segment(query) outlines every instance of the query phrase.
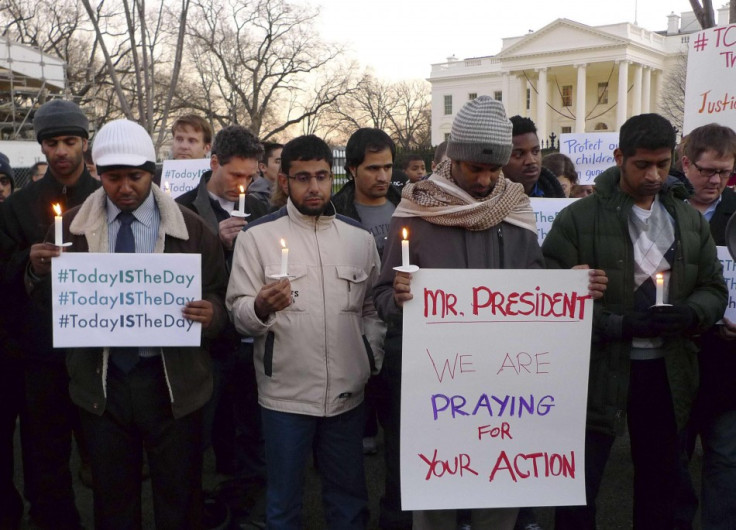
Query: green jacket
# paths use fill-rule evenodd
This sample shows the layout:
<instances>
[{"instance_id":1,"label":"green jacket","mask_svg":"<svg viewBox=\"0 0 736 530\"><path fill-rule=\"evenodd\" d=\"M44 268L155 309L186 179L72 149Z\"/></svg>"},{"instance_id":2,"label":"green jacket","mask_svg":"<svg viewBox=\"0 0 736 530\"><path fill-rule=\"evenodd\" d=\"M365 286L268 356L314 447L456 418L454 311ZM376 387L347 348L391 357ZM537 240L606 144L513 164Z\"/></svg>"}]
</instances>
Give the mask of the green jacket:
<instances>
[{"instance_id":1,"label":"green jacket","mask_svg":"<svg viewBox=\"0 0 736 530\"><path fill-rule=\"evenodd\" d=\"M617 434L623 431L628 392L631 339L622 339L622 315L634 310L634 269L633 248L628 229L628 220L633 204L632 197L622 192L619 186L620 172L618 166L607 170L596 179L596 193L572 204L559 213L542 247L547 266L551 268L569 268L577 264L586 264L593 268L605 270L609 282L603 298L595 302L588 396L588 428L609 434ZM666 182L659 194L659 199L675 221L676 252L671 274L669 299L672 304L687 304L696 312L699 331L707 329L720 319L727 304L728 294L708 223L698 211L683 201L688 196L683 184L671 180ZM678 426L682 427L688 418L698 385L697 348L686 336L666 340L664 347L667 351L665 360Z\"/></svg>"}]
</instances>

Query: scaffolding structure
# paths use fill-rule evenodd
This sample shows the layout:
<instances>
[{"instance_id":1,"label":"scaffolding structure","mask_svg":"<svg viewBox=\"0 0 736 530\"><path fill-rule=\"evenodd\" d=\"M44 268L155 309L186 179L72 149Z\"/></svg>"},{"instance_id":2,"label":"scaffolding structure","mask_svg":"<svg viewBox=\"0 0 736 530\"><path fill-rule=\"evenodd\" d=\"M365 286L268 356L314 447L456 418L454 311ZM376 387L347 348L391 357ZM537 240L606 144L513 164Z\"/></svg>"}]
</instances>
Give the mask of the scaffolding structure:
<instances>
[{"instance_id":1,"label":"scaffolding structure","mask_svg":"<svg viewBox=\"0 0 736 530\"><path fill-rule=\"evenodd\" d=\"M63 60L44 53L35 48L12 42L8 38L0 36L0 140L17 140L33 138L32 129L33 112L48 99L63 96L66 86L66 65Z\"/></svg>"}]
</instances>

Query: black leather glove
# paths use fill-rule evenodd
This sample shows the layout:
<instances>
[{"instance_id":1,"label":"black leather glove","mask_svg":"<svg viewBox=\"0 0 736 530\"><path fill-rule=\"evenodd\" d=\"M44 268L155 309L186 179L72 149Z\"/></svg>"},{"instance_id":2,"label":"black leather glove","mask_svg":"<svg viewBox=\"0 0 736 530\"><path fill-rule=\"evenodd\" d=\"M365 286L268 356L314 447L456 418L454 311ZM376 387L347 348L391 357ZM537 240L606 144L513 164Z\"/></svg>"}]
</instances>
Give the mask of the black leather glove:
<instances>
[{"instance_id":1,"label":"black leather glove","mask_svg":"<svg viewBox=\"0 0 736 530\"><path fill-rule=\"evenodd\" d=\"M681 333L689 331L697 322L697 316L694 310L690 306L683 304L668 306L660 306L650 309L652 316L652 324L659 334L669 335Z\"/></svg>"},{"instance_id":2,"label":"black leather glove","mask_svg":"<svg viewBox=\"0 0 736 530\"><path fill-rule=\"evenodd\" d=\"M659 335L659 331L653 326L652 321L653 314L648 311L645 312L632 312L623 315L622 326L622 338L643 337L655 337Z\"/></svg>"}]
</instances>

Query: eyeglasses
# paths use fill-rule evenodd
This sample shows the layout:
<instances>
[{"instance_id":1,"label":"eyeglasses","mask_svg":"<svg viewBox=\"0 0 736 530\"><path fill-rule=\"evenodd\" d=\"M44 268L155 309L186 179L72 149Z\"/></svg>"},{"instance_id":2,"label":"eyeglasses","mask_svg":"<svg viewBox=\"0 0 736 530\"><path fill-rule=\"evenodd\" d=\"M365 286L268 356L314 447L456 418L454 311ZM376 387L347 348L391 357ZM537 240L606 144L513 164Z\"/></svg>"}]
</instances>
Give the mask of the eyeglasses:
<instances>
[{"instance_id":1,"label":"eyeglasses","mask_svg":"<svg viewBox=\"0 0 736 530\"><path fill-rule=\"evenodd\" d=\"M698 171L702 177L706 178L710 178L714 176L714 175L718 175L720 179L724 180L729 178L734 171L734 168L726 169L705 168L701 167L696 163L692 161L692 164Z\"/></svg>"},{"instance_id":2,"label":"eyeglasses","mask_svg":"<svg viewBox=\"0 0 736 530\"><path fill-rule=\"evenodd\" d=\"M322 184L332 178L331 174L327 172L321 172L316 174L304 173L299 173L293 176L288 176L288 178L293 180L302 185L306 185L310 183L312 179L316 180L318 184Z\"/></svg>"}]
</instances>

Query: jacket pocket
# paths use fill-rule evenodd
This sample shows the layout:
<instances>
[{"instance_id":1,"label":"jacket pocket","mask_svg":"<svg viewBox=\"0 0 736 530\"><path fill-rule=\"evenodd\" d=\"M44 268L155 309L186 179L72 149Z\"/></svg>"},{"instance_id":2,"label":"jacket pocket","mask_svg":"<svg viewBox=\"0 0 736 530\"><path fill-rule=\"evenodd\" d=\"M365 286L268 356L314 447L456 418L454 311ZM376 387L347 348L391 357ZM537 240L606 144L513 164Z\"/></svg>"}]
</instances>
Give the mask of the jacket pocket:
<instances>
[{"instance_id":1,"label":"jacket pocket","mask_svg":"<svg viewBox=\"0 0 736 530\"><path fill-rule=\"evenodd\" d=\"M336 266L336 272L339 279L344 280L345 284L345 296L341 311L361 313L365 294L368 275L362 268L351 266Z\"/></svg>"},{"instance_id":2,"label":"jacket pocket","mask_svg":"<svg viewBox=\"0 0 736 530\"><path fill-rule=\"evenodd\" d=\"M273 331L268 331L265 341L264 354L264 371L266 376L271 377L273 372L273 349L275 336Z\"/></svg>"}]
</instances>

